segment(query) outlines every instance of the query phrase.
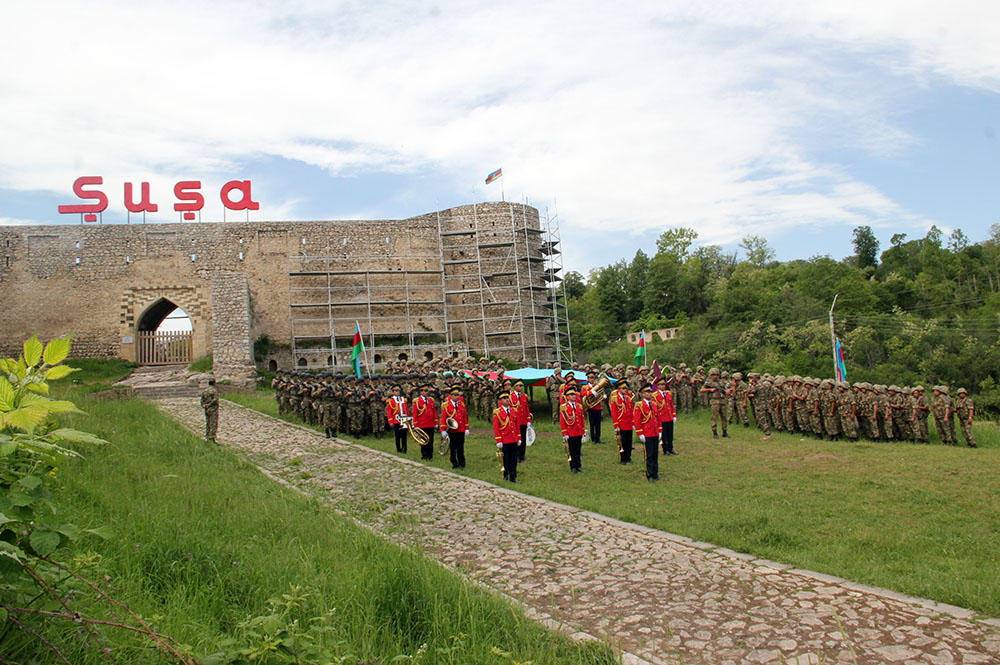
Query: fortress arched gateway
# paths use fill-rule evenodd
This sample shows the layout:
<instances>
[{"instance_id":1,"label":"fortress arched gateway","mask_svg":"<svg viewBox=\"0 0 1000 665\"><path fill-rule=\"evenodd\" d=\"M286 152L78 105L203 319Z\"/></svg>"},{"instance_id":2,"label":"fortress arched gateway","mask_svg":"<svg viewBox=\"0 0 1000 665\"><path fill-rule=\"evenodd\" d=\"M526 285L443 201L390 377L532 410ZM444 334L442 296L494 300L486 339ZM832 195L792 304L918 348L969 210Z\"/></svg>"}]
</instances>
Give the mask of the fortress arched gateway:
<instances>
[{"instance_id":1,"label":"fortress arched gateway","mask_svg":"<svg viewBox=\"0 0 1000 665\"><path fill-rule=\"evenodd\" d=\"M138 339L173 304L191 317L190 354L196 358L213 352L219 379L246 380L253 375L253 341L267 335L272 351L263 362L280 367L347 367L355 326L361 329L369 359L442 358L471 353L541 364L554 358L553 292L558 277L547 259L559 249L541 227L537 209L520 204L496 202L461 206L402 220L371 220L102 225L0 226L0 351L14 354L24 338L36 333L46 338L73 333L76 355L142 360Z\"/></svg>"}]
</instances>

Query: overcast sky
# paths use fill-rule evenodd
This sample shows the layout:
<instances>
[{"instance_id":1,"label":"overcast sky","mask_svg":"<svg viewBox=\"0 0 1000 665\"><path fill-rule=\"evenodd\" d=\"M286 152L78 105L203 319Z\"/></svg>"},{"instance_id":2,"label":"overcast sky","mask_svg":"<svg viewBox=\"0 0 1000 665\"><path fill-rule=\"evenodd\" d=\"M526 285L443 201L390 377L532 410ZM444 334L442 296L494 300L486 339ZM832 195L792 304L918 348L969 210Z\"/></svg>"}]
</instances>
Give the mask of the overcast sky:
<instances>
[{"instance_id":1,"label":"overcast sky","mask_svg":"<svg viewBox=\"0 0 1000 665\"><path fill-rule=\"evenodd\" d=\"M1000 218L1000 38L1000 3L981 0L677 2L377 2L18 2L5 5L0 44L0 223L79 223L79 216L57 214L57 205L77 202L71 183L80 175L102 175L110 203L104 222L123 221L122 183L149 180L160 211L149 220L175 221L173 183L201 179L206 202L202 220L222 220L219 186L230 179L252 179L258 220L399 218L501 196L501 183L484 184L485 175L502 166L505 197L559 215L568 269L587 270L655 247L655 238L668 227L696 228L702 241L732 248L747 234L765 235L781 259L850 255L852 228L871 224L885 249L893 232L922 237L931 223L981 241Z\"/></svg>"}]
</instances>

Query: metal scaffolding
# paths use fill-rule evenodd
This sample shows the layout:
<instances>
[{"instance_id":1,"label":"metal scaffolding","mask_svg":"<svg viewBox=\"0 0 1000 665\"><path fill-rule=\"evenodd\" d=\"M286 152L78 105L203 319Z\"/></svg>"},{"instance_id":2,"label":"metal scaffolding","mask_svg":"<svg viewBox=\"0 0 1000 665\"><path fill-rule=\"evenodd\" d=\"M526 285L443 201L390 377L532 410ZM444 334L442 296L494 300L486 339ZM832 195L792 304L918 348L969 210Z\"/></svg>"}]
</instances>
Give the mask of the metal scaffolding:
<instances>
[{"instance_id":1,"label":"metal scaffolding","mask_svg":"<svg viewBox=\"0 0 1000 665\"><path fill-rule=\"evenodd\" d=\"M564 281L560 274L563 269L562 255L559 248L561 241L558 214L550 214L546 208L544 227L546 240L542 245L542 253L548 256L544 273L549 294L547 304L552 310L551 317L556 363L573 362L573 354L567 300Z\"/></svg>"}]
</instances>

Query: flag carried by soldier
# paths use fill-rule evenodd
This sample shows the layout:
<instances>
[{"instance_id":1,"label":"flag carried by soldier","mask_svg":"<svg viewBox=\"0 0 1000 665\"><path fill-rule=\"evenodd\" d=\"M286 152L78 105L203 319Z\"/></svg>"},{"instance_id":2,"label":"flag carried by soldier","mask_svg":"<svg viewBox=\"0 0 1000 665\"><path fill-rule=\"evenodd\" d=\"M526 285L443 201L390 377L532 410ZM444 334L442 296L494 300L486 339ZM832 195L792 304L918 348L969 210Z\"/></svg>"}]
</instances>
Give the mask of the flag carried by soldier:
<instances>
[{"instance_id":1,"label":"flag carried by soldier","mask_svg":"<svg viewBox=\"0 0 1000 665\"><path fill-rule=\"evenodd\" d=\"M354 369L357 378L361 378L360 361L361 354L365 352L358 322L356 322L356 329L352 344L351 361L351 365Z\"/></svg>"},{"instance_id":2,"label":"flag carried by soldier","mask_svg":"<svg viewBox=\"0 0 1000 665\"><path fill-rule=\"evenodd\" d=\"M638 346L635 353L635 360L636 366L641 366L645 364L646 356L646 351L644 335L644 329L640 334L638 342Z\"/></svg>"}]
</instances>

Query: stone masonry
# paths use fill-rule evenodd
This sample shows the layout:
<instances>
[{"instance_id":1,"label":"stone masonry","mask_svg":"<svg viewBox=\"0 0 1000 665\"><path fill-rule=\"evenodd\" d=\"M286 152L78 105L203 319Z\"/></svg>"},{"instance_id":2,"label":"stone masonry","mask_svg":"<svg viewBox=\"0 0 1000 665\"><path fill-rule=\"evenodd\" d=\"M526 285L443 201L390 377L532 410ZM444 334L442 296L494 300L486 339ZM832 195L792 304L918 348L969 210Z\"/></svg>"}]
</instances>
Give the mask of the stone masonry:
<instances>
[{"instance_id":1,"label":"stone masonry","mask_svg":"<svg viewBox=\"0 0 1000 665\"><path fill-rule=\"evenodd\" d=\"M544 271L543 236L536 208L512 203L483 203L452 208L402 220L292 221L102 225L0 226L0 354L15 354L24 338L36 334L45 339L73 334L75 356L136 358L136 332L154 329L171 305L180 306L191 319L193 356L242 354L262 334L297 351L272 357L281 366L346 366L356 321L375 365L388 360L437 358L472 353L543 362L553 357L550 294ZM217 334L216 275L242 274L249 298L249 326L225 323L225 334Z\"/></svg>"}]
</instances>

